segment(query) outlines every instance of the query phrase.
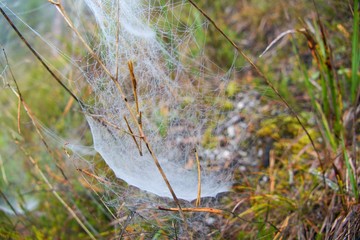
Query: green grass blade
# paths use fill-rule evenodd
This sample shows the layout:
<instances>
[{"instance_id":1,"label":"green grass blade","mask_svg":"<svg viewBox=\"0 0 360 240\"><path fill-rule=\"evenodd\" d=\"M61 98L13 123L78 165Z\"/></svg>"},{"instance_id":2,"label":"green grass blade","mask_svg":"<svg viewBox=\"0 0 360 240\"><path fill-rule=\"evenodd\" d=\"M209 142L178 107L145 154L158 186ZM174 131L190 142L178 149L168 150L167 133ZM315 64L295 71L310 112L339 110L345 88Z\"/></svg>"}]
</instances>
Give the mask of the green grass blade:
<instances>
[{"instance_id":1,"label":"green grass blade","mask_svg":"<svg viewBox=\"0 0 360 240\"><path fill-rule=\"evenodd\" d=\"M344 156L346 166L350 181L350 183L357 203L359 200L359 194L355 174L352 167L351 166L350 161L346 148L343 136L341 138L341 145Z\"/></svg>"},{"instance_id":2,"label":"green grass blade","mask_svg":"<svg viewBox=\"0 0 360 240\"><path fill-rule=\"evenodd\" d=\"M358 75L359 63L360 58L359 57L360 54L359 49L359 0L354 0L354 11L353 26L352 47L352 72L351 93L351 101L354 102L356 101L357 92L359 88L359 79Z\"/></svg>"},{"instance_id":3,"label":"green grass blade","mask_svg":"<svg viewBox=\"0 0 360 240\"><path fill-rule=\"evenodd\" d=\"M326 117L324 113L321 108L320 104L317 101L315 104L317 113L320 115L321 119L321 124L322 124L325 135L330 145L335 152L337 148L337 144L332 132L330 129L327 118Z\"/></svg>"}]
</instances>

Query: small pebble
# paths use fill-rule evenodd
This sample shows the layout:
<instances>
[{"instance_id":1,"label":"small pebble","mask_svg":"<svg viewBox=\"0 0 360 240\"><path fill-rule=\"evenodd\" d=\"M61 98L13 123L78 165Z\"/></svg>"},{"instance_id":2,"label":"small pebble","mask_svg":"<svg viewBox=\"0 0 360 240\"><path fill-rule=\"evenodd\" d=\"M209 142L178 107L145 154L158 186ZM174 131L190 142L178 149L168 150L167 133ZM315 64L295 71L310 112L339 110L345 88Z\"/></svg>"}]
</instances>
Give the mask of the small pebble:
<instances>
[{"instance_id":1,"label":"small pebble","mask_svg":"<svg viewBox=\"0 0 360 240\"><path fill-rule=\"evenodd\" d=\"M229 137L232 138L234 138L236 134L235 127L233 126L231 126L227 128L227 132Z\"/></svg>"},{"instance_id":2,"label":"small pebble","mask_svg":"<svg viewBox=\"0 0 360 240\"><path fill-rule=\"evenodd\" d=\"M267 183L269 181L269 177L265 175L261 177L260 182L261 183Z\"/></svg>"},{"instance_id":3,"label":"small pebble","mask_svg":"<svg viewBox=\"0 0 360 240\"><path fill-rule=\"evenodd\" d=\"M241 101L241 102L238 103L236 107L238 110L242 110L245 106L245 103Z\"/></svg>"},{"instance_id":4,"label":"small pebble","mask_svg":"<svg viewBox=\"0 0 360 240\"><path fill-rule=\"evenodd\" d=\"M240 166L239 169L239 171L244 172L246 171L246 167L244 166Z\"/></svg>"},{"instance_id":5,"label":"small pebble","mask_svg":"<svg viewBox=\"0 0 360 240\"><path fill-rule=\"evenodd\" d=\"M245 129L248 127L248 124L244 122L242 122L238 125L242 128Z\"/></svg>"},{"instance_id":6,"label":"small pebble","mask_svg":"<svg viewBox=\"0 0 360 240\"><path fill-rule=\"evenodd\" d=\"M246 157L248 154L246 151L240 150L238 152L241 157Z\"/></svg>"},{"instance_id":7,"label":"small pebble","mask_svg":"<svg viewBox=\"0 0 360 240\"><path fill-rule=\"evenodd\" d=\"M212 217L210 217L206 219L206 224L211 225L213 225L216 221L216 219Z\"/></svg>"},{"instance_id":8,"label":"small pebble","mask_svg":"<svg viewBox=\"0 0 360 240\"><path fill-rule=\"evenodd\" d=\"M224 150L219 156L219 158L224 159L229 159L231 155L231 152L227 150Z\"/></svg>"}]
</instances>

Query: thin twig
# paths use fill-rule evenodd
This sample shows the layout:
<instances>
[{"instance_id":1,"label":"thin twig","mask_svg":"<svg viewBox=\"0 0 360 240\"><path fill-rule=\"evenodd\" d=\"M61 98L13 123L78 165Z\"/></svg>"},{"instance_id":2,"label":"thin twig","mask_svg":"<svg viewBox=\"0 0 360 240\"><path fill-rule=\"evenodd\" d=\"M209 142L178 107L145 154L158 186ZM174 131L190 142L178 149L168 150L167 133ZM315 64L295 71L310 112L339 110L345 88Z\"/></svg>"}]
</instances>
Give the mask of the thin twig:
<instances>
[{"instance_id":1,"label":"thin twig","mask_svg":"<svg viewBox=\"0 0 360 240\"><path fill-rule=\"evenodd\" d=\"M141 138L141 136L133 133L131 133L125 130L113 123L107 120L102 117L94 115L88 115L90 116L97 121L104 125L107 129L107 130L111 132L109 128L109 126L121 132L137 138Z\"/></svg>"},{"instance_id":2,"label":"thin twig","mask_svg":"<svg viewBox=\"0 0 360 240\"><path fill-rule=\"evenodd\" d=\"M228 215L223 210L212 208L182 208L182 211L187 212L204 212L217 214L222 215ZM158 207L159 210L170 211L177 212L180 210L177 208L167 208L159 206Z\"/></svg>"},{"instance_id":3,"label":"thin twig","mask_svg":"<svg viewBox=\"0 0 360 240\"><path fill-rule=\"evenodd\" d=\"M117 13L116 18L117 16L116 23L116 51L115 55L116 67L116 72L115 77L117 82L118 80L118 79L119 73L118 75L119 69L119 58L118 54L119 50L119 41L120 23L119 17L120 5L120 1L117 1Z\"/></svg>"},{"instance_id":4,"label":"thin twig","mask_svg":"<svg viewBox=\"0 0 360 240\"><path fill-rule=\"evenodd\" d=\"M201 171L199 158L198 153L196 148L194 149L196 161L197 163L198 181L197 198L195 205L197 207L199 207L201 202Z\"/></svg>"},{"instance_id":5,"label":"thin twig","mask_svg":"<svg viewBox=\"0 0 360 240\"><path fill-rule=\"evenodd\" d=\"M124 118L124 119L128 128L128 129L132 136L132 138L134 141L139 152L140 156L143 156L143 154L141 150L137 140L136 139L132 130L126 117L125 115Z\"/></svg>"},{"instance_id":6,"label":"thin twig","mask_svg":"<svg viewBox=\"0 0 360 240\"><path fill-rule=\"evenodd\" d=\"M142 122L142 112L141 111L139 112L138 123L141 129L143 129ZM142 151L142 141L139 142L140 151Z\"/></svg>"},{"instance_id":7,"label":"thin twig","mask_svg":"<svg viewBox=\"0 0 360 240\"><path fill-rule=\"evenodd\" d=\"M50 68L45 62L42 58L34 49L23 36L16 27L11 20L3 10L0 6L0 11L7 21L17 34L20 38L25 44L29 49L41 63L45 68L52 76L68 93L83 107L85 106L80 99L76 97L76 96L60 79Z\"/></svg>"},{"instance_id":8,"label":"thin twig","mask_svg":"<svg viewBox=\"0 0 360 240\"><path fill-rule=\"evenodd\" d=\"M137 82L134 72L133 63L134 62L130 61L128 62L128 66L130 73L132 83L134 99L135 99L136 109L137 114L139 114L139 105L137 91Z\"/></svg>"},{"instance_id":9,"label":"thin twig","mask_svg":"<svg viewBox=\"0 0 360 240\"><path fill-rule=\"evenodd\" d=\"M134 73L133 63L132 61L128 61L128 66L131 78L132 84L133 93L135 101L137 116L137 120L140 129L144 129L142 127L142 114L139 108L139 103L137 91L137 80ZM138 147L140 152L142 157L142 151L141 138Z\"/></svg>"},{"instance_id":10,"label":"thin twig","mask_svg":"<svg viewBox=\"0 0 360 240\"><path fill-rule=\"evenodd\" d=\"M19 96L18 100L17 115L17 123L18 133L21 134L21 123L20 125L21 121L20 122L21 118L21 101Z\"/></svg>"},{"instance_id":11,"label":"thin twig","mask_svg":"<svg viewBox=\"0 0 360 240\"><path fill-rule=\"evenodd\" d=\"M76 170L89 176L96 179L97 180L110 186L111 184L112 186L112 183L98 176L97 176L90 172L84 169L77 168Z\"/></svg>"},{"instance_id":12,"label":"thin twig","mask_svg":"<svg viewBox=\"0 0 360 240\"><path fill-rule=\"evenodd\" d=\"M14 75L12 74L11 75L11 76L15 84L15 89L11 87L11 89L18 98L19 100L22 104L27 114L30 118L41 140L50 154L51 156L52 154L52 153L40 130L37 123L34 118L32 113L30 109L25 102L19 88L18 84ZM11 69L10 65L8 61L7 56L5 50L2 51L4 51L5 59L8 65L9 69ZM10 70L11 73L13 72ZM1 11L1 7L0 9Z\"/></svg>"},{"instance_id":13,"label":"thin twig","mask_svg":"<svg viewBox=\"0 0 360 240\"><path fill-rule=\"evenodd\" d=\"M131 213L127 216L124 224L121 225L123 225L121 229L121 231L119 235L119 238L117 239L124 239L123 236L126 231L127 226L130 224L133 219L135 213L132 211L129 212Z\"/></svg>"},{"instance_id":14,"label":"thin twig","mask_svg":"<svg viewBox=\"0 0 360 240\"><path fill-rule=\"evenodd\" d=\"M11 209L16 216L19 216L18 212L16 210L11 203L7 197L0 188L0 194L2 198L3 198L6 203Z\"/></svg>"},{"instance_id":15,"label":"thin twig","mask_svg":"<svg viewBox=\"0 0 360 240\"><path fill-rule=\"evenodd\" d=\"M101 196L100 196L98 192L93 185L94 184L90 184L88 180L83 176L82 176L84 180L88 185L101 202L108 212L109 212L113 219L115 219L117 218L113 212L104 201ZM79 171L89 176L94 178L99 181L104 183L107 185L112 185L112 183L107 181L104 179L93 174L86 170L82 169L76 169Z\"/></svg>"},{"instance_id":16,"label":"thin twig","mask_svg":"<svg viewBox=\"0 0 360 240\"><path fill-rule=\"evenodd\" d=\"M22 97L19 93L18 99L17 114L17 123L18 133L21 134L20 122L21 106ZM5 59L6 62L10 73L12 78L15 79L12 69L10 66L6 52L4 48L2 48Z\"/></svg>"}]
</instances>

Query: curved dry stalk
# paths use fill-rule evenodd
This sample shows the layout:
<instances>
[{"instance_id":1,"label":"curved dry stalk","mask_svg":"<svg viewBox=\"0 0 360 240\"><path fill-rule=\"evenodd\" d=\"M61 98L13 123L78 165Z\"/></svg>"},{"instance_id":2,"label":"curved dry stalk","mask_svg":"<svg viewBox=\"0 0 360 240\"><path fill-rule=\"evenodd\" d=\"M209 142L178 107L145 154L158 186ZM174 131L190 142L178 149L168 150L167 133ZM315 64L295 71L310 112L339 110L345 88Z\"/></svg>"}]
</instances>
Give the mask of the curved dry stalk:
<instances>
[{"instance_id":1,"label":"curved dry stalk","mask_svg":"<svg viewBox=\"0 0 360 240\"><path fill-rule=\"evenodd\" d=\"M279 92L272 83L265 75L263 72L237 44L217 25L213 19L192 0L187 0L212 24L221 35L225 38L250 65L254 68L256 72L266 83L287 107L300 125L306 134L311 143L311 144L315 151L322 171L323 176L324 186L326 186L325 181L325 169L319 153L312 138L310 134L302 122L299 116L295 111L285 99Z\"/></svg>"},{"instance_id":2,"label":"curved dry stalk","mask_svg":"<svg viewBox=\"0 0 360 240\"><path fill-rule=\"evenodd\" d=\"M195 153L196 161L197 165L198 177L198 182L197 199L195 205L197 207L199 207L201 202L201 170L199 158L198 153L196 148L194 149Z\"/></svg>"}]
</instances>

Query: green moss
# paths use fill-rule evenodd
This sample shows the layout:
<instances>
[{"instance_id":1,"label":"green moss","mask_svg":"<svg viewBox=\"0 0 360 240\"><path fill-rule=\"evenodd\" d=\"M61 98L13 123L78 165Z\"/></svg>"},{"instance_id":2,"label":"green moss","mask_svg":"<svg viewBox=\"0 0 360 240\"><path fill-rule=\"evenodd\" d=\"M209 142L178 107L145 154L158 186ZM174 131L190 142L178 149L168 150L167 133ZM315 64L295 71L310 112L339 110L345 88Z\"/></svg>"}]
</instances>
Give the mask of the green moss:
<instances>
[{"instance_id":1,"label":"green moss","mask_svg":"<svg viewBox=\"0 0 360 240\"><path fill-rule=\"evenodd\" d=\"M213 128L214 130L213 126L209 126L211 127L208 127L203 136L202 140L202 144L205 148L210 149L215 149L217 147L218 143L218 138L212 134Z\"/></svg>"},{"instance_id":2,"label":"green moss","mask_svg":"<svg viewBox=\"0 0 360 240\"><path fill-rule=\"evenodd\" d=\"M165 137L167 135L169 124L169 113L168 108L164 107L160 108L154 112L154 116L155 122L158 128L159 134L163 137Z\"/></svg>"},{"instance_id":3,"label":"green moss","mask_svg":"<svg viewBox=\"0 0 360 240\"><path fill-rule=\"evenodd\" d=\"M184 108L188 106L194 102L194 98L190 97L191 96L187 96L183 98L181 104L180 103L181 108Z\"/></svg>"},{"instance_id":4,"label":"green moss","mask_svg":"<svg viewBox=\"0 0 360 240\"><path fill-rule=\"evenodd\" d=\"M26 239L17 232L13 229L9 229L3 227L5 226L0 226L0 239L10 239L15 240L32 239L28 237Z\"/></svg>"},{"instance_id":5,"label":"green moss","mask_svg":"<svg viewBox=\"0 0 360 240\"><path fill-rule=\"evenodd\" d=\"M260 123L261 127L260 128L257 132L257 136L262 137L270 137L276 140L281 138L280 137L279 131L280 131L279 127L275 118L270 118L272 119L267 119L263 121Z\"/></svg>"},{"instance_id":6,"label":"green moss","mask_svg":"<svg viewBox=\"0 0 360 240\"><path fill-rule=\"evenodd\" d=\"M294 117L287 115L280 115L262 121L260 125L260 129L256 132L257 136L264 138L269 137L275 140L274 145L274 149L275 153L279 156L283 155L284 151L289 151L289 154L297 155L303 148L311 143L307 135L303 130L301 125L297 121ZM307 123L310 116L309 114L300 113L302 120L303 118L303 123L307 129L311 137L315 139L321 135Z\"/></svg>"},{"instance_id":7,"label":"green moss","mask_svg":"<svg viewBox=\"0 0 360 240\"><path fill-rule=\"evenodd\" d=\"M226 100L222 102L221 107L221 111L230 111L234 109L234 106L232 102L228 100Z\"/></svg>"},{"instance_id":8,"label":"green moss","mask_svg":"<svg viewBox=\"0 0 360 240\"><path fill-rule=\"evenodd\" d=\"M238 83L236 82L238 81L230 81L227 86L225 92L227 97L232 98L234 98L240 91L240 87Z\"/></svg>"}]
</instances>

